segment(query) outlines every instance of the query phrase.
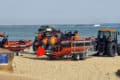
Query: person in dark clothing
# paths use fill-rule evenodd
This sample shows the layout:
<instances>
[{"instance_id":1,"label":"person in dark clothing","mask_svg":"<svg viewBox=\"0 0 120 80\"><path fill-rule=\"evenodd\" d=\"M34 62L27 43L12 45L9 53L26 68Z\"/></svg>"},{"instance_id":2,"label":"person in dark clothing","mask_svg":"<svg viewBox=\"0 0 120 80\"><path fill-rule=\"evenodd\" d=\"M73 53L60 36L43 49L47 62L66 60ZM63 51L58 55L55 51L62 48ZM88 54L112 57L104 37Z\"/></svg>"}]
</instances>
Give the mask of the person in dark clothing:
<instances>
[{"instance_id":1,"label":"person in dark clothing","mask_svg":"<svg viewBox=\"0 0 120 80\"><path fill-rule=\"evenodd\" d=\"M3 44L1 44L3 48L4 46L4 45L7 41L8 43L8 36L5 36L2 41L1 43Z\"/></svg>"},{"instance_id":2,"label":"person in dark clothing","mask_svg":"<svg viewBox=\"0 0 120 80\"><path fill-rule=\"evenodd\" d=\"M61 38L60 42L61 41L66 39L66 35L63 33L61 33L61 37L60 40Z\"/></svg>"},{"instance_id":3,"label":"person in dark clothing","mask_svg":"<svg viewBox=\"0 0 120 80\"><path fill-rule=\"evenodd\" d=\"M71 40L72 34L71 30L69 33L68 31L68 37L67 35L69 41L70 38Z\"/></svg>"}]
</instances>

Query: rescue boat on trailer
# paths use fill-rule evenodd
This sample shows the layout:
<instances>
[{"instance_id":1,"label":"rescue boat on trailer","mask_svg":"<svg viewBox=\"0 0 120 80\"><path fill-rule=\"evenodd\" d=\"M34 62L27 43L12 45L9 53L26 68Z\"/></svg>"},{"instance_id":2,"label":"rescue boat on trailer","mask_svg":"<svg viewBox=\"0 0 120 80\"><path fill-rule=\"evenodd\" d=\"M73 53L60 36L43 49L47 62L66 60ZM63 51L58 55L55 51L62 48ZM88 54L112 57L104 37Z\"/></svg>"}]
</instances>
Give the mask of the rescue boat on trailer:
<instances>
[{"instance_id":1,"label":"rescue boat on trailer","mask_svg":"<svg viewBox=\"0 0 120 80\"><path fill-rule=\"evenodd\" d=\"M40 44L37 51L37 56L41 56L44 55L48 56L49 59L55 59L60 58L65 56L70 57L75 60L85 59L88 55L91 55L96 54L94 41L95 43L95 38L85 38L79 37L78 32L76 31L74 31L74 34L71 30L70 32L66 32L62 34L61 35L60 37L56 36L55 35L55 34L52 35L47 38L46 43L43 42L41 46ZM60 38L60 42L59 40Z\"/></svg>"}]
</instances>

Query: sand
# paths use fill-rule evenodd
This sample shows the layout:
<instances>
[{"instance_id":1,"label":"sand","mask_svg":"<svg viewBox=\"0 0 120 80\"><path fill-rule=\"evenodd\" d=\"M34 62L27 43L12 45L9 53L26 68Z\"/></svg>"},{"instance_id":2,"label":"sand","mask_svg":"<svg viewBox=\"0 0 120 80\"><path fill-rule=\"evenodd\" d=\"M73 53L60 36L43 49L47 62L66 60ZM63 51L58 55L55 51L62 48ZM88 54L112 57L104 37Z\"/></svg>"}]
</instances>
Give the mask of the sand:
<instances>
[{"instance_id":1,"label":"sand","mask_svg":"<svg viewBox=\"0 0 120 80\"><path fill-rule=\"evenodd\" d=\"M0 80L120 80L120 78L115 75L115 73L119 68L120 70L120 56L112 57L90 57L83 61L73 61L69 59L65 60L57 60L51 61L46 59L46 57L38 58L36 58L36 56L32 54L23 54L23 56L15 56L13 62L13 67L14 71L13 73L1 72L0 73Z\"/></svg>"}]
</instances>

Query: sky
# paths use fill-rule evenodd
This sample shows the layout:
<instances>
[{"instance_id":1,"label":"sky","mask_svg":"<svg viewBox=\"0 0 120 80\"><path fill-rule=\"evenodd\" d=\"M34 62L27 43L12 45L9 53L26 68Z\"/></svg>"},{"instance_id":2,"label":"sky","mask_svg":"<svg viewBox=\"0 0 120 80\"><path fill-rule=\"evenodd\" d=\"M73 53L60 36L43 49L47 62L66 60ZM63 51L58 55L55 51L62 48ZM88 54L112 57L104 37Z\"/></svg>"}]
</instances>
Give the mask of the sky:
<instances>
[{"instance_id":1,"label":"sky","mask_svg":"<svg viewBox=\"0 0 120 80\"><path fill-rule=\"evenodd\" d=\"M91 24L96 23L94 24L101 23L120 23L120 0L0 0L0 24L2 25L6 24L5 25L11 24L10 25L28 24L32 25L37 24Z\"/></svg>"}]
</instances>

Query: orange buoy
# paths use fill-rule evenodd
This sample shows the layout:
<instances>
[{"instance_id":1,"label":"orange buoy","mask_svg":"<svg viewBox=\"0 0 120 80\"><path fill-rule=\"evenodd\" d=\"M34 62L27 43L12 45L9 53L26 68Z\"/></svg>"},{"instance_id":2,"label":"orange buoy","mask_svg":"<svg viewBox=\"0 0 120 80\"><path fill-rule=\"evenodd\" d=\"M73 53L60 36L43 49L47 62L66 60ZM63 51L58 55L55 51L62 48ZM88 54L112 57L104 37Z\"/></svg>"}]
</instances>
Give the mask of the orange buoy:
<instances>
[{"instance_id":1,"label":"orange buoy","mask_svg":"<svg viewBox=\"0 0 120 80\"><path fill-rule=\"evenodd\" d=\"M45 53L45 49L41 46L39 46L37 52L37 56L40 57L38 56L43 56Z\"/></svg>"},{"instance_id":2,"label":"orange buoy","mask_svg":"<svg viewBox=\"0 0 120 80\"><path fill-rule=\"evenodd\" d=\"M44 45L47 45L48 39L46 36L42 41Z\"/></svg>"}]
</instances>

